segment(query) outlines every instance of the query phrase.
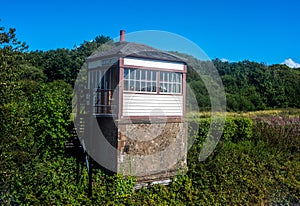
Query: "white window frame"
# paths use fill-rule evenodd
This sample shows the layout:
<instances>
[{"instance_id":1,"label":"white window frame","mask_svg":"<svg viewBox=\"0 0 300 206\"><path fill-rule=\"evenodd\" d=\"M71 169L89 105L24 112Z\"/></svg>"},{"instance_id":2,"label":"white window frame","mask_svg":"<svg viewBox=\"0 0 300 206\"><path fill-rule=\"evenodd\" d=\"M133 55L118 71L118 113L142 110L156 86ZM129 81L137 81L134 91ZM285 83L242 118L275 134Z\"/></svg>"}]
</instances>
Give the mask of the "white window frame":
<instances>
[{"instance_id":1,"label":"white window frame","mask_svg":"<svg viewBox=\"0 0 300 206\"><path fill-rule=\"evenodd\" d=\"M166 71L146 69L136 68L124 68L124 75L123 84L125 92L132 92L139 93L141 92L163 94L182 94L182 85L183 73L181 72ZM160 88L159 90L156 88Z\"/></svg>"},{"instance_id":2,"label":"white window frame","mask_svg":"<svg viewBox=\"0 0 300 206\"><path fill-rule=\"evenodd\" d=\"M136 92L157 93L157 82L158 72L154 70L145 69L125 68L124 69L124 91L132 92Z\"/></svg>"},{"instance_id":3,"label":"white window frame","mask_svg":"<svg viewBox=\"0 0 300 206\"><path fill-rule=\"evenodd\" d=\"M177 72L161 71L160 72L160 81L159 79L160 87L160 93L165 94L182 94L182 80L183 76L182 73Z\"/></svg>"}]
</instances>

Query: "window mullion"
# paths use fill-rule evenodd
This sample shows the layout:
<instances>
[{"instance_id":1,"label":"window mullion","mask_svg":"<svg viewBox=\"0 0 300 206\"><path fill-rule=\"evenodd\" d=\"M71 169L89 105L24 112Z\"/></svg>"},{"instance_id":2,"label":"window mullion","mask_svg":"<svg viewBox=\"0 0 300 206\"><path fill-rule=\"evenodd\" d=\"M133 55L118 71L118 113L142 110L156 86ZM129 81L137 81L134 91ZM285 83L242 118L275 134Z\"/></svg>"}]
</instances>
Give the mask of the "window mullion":
<instances>
[{"instance_id":1,"label":"window mullion","mask_svg":"<svg viewBox=\"0 0 300 206\"><path fill-rule=\"evenodd\" d=\"M133 90L136 91L137 91L136 87L137 89L136 84L136 70L132 71L134 72L133 75L133 81L134 85L132 86L134 87Z\"/></svg>"}]
</instances>

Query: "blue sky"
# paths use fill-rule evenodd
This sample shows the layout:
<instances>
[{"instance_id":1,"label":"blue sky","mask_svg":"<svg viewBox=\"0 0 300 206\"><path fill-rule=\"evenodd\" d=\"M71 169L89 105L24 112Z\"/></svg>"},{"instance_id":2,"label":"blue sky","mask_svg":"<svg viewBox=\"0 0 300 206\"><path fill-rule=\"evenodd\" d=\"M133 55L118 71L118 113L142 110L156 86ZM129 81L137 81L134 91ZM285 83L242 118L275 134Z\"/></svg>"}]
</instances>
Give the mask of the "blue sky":
<instances>
[{"instance_id":1,"label":"blue sky","mask_svg":"<svg viewBox=\"0 0 300 206\"><path fill-rule=\"evenodd\" d=\"M0 11L1 25L7 28L12 27L17 28L17 37L28 44L30 50L46 50L60 48L70 48L81 43L85 40L91 40L96 36L102 34L113 38L119 35L119 30L124 29L127 33L146 30L157 30L170 32L185 37L200 47L211 59L218 58L233 61L250 60L269 64L280 63L289 58L296 62L300 62L300 1L296 0L275 1L253 0L249 1L223 0L211 0L201 1L191 0L179 1L175 0L171 1L156 0L146 1L127 0L119 1L98 1L94 0L76 1L54 0L50 1L12 0L0 0Z\"/></svg>"}]
</instances>

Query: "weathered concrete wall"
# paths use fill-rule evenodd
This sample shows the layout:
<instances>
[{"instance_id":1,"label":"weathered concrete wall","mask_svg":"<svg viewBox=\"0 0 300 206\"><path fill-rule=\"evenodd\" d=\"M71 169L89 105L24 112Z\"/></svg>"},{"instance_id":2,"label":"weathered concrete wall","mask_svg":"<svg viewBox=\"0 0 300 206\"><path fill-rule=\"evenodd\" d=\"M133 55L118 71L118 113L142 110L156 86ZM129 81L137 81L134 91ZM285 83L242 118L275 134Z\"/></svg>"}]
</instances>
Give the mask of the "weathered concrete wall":
<instances>
[{"instance_id":1,"label":"weathered concrete wall","mask_svg":"<svg viewBox=\"0 0 300 206\"><path fill-rule=\"evenodd\" d=\"M117 137L118 139L118 129L114 121L113 117L98 117L97 120L98 125L100 130L105 138L113 147L117 148L117 144L118 142Z\"/></svg>"},{"instance_id":2,"label":"weathered concrete wall","mask_svg":"<svg viewBox=\"0 0 300 206\"><path fill-rule=\"evenodd\" d=\"M89 116L89 122L87 125L85 134L86 136L83 143L89 155L99 166L107 169L113 172L117 172L117 164L118 156L117 145L118 129L115 124L112 117L101 117Z\"/></svg>"},{"instance_id":3,"label":"weathered concrete wall","mask_svg":"<svg viewBox=\"0 0 300 206\"><path fill-rule=\"evenodd\" d=\"M118 172L128 175L135 175L139 181L145 181L159 179L164 179L177 174L186 167L187 141L187 127L186 123L178 122L159 122L155 123L142 123L120 124L118 133Z\"/></svg>"}]
</instances>

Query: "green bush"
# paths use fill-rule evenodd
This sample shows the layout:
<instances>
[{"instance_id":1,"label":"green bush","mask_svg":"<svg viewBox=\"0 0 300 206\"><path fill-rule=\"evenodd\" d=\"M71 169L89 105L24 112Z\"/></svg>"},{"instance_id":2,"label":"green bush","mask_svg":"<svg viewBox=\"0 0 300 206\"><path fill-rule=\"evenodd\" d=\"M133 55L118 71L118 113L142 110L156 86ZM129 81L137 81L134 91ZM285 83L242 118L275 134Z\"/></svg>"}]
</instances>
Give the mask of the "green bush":
<instances>
[{"instance_id":1,"label":"green bush","mask_svg":"<svg viewBox=\"0 0 300 206\"><path fill-rule=\"evenodd\" d=\"M237 128L236 132L237 133L233 136L232 141L236 142L239 141L250 140L252 137L253 122L250 118L244 117L237 117L239 118L234 118L234 122L235 122Z\"/></svg>"},{"instance_id":2,"label":"green bush","mask_svg":"<svg viewBox=\"0 0 300 206\"><path fill-rule=\"evenodd\" d=\"M253 121L250 118L246 117L226 117L225 123L223 125L223 118L215 118L213 122L212 122L211 118L200 118L196 120L195 119L190 121L190 125L195 128L194 124L198 124L199 128L197 136L198 141L202 142L206 139L208 134L209 134L210 129L214 129L217 131L223 132L222 133L221 139L225 141L230 141L235 142L247 140L250 140L252 136L253 125Z\"/></svg>"},{"instance_id":3,"label":"green bush","mask_svg":"<svg viewBox=\"0 0 300 206\"><path fill-rule=\"evenodd\" d=\"M229 141L224 143L217 155L211 155L206 161L202 162L192 161L198 157L189 155L188 163L189 170L187 175L193 179L193 187L199 191L199 196L196 204L205 205L241 205L270 203L275 204L287 201L294 202L299 202L300 198L299 193L300 189L299 180L299 175L296 170L300 168L299 156L297 161L286 161L289 156L275 149L270 148L269 145L261 141L257 143L250 141L243 141L235 143ZM276 198L276 193L280 193L280 198ZM285 188L279 192L278 188Z\"/></svg>"},{"instance_id":4,"label":"green bush","mask_svg":"<svg viewBox=\"0 0 300 206\"><path fill-rule=\"evenodd\" d=\"M38 155L50 157L60 154L64 154L64 145L66 141L69 137L70 131L68 131L71 120L70 122L71 105L70 107L72 91L70 85L62 81L55 81L41 86L40 90L35 94L32 104L32 110L30 118L32 127L34 132L36 146Z\"/></svg>"},{"instance_id":5,"label":"green bush","mask_svg":"<svg viewBox=\"0 0 300 206\"><path fill-rule=\"evenodd\" d=\"M255 204L278 205L288 205L300 203L300 154L292 150L284 150L279 147L272 147L271 143L264 139L265 132L258 133L255 128L257 124L253 123L251 119L242 117L227 117L225 123L222 138L210 156L204 161L199 162L199 154L211 127L217 130L222 130L222 122L216 119L211 126L211 118L204 118L192 121L190 126L195 128L199 124L198 133L194 135L195 141L188 153L188 170L186 174L175 177L169 186L157 185L133 191L135 180L132 176L126 178L121 175L107 176L99 169L94 169L93 178L93 193L92 197L87 197L88 179L88 174L84 163L80 163L78 168L78 163L74 158L66 157L64 153L55 151L58 148L62 149L61 142L65 141L64 130L56 130L61 138L51 138L49 147L43 147L43 151L47 151L50 156L38 155L29 162L12 170L10 182L10 193L2 194L0 203L13 204L40 205L48 204L59 205L251 205ZM59 110L61 104L54 94L52 101L58 101L56 105L49 109L57 108L61 114L52 114L55 116L48 116L53 123L49 125L57 125L54 117L58 117L56 120L63 119L59 128L64 128L67 121L63 115L68 110ZM43 144L46 132L41 135L38 144ZM47 125L39 124L46 130L50 129ZM54 87L53 92L58 92ZM40 97L45 101L45 97Z\"/></svg>"}]
</instances>

